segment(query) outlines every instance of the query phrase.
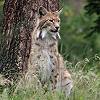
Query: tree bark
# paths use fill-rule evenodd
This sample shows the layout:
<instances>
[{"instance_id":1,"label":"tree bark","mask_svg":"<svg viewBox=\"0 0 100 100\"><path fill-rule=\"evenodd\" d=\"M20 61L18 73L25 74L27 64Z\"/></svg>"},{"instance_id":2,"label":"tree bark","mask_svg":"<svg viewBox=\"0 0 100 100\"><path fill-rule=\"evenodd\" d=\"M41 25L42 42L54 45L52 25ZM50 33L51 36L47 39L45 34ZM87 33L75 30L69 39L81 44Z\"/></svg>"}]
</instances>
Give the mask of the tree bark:
<instances>
[{"instance_id":1,"label":"tree bark","mask_svg":"<svg viewBox=\"0 0 100 100\"><path fill-rule=\"evenodd\" d=\"M6 77L10 79L16 79L16 78L19 74L20 73L25 72L27 69L28 59L30 54L31 42L31 33L34 29L35 25L35 14L36 14L39 7L41 6L45 7L48 11L51 10L51 11L55 11L59 9L59 0L5 0L4 7L4 20L3 37L1 46L0 63L0 73L4 74L5 76Z\"/></svg>"}]
</instances>

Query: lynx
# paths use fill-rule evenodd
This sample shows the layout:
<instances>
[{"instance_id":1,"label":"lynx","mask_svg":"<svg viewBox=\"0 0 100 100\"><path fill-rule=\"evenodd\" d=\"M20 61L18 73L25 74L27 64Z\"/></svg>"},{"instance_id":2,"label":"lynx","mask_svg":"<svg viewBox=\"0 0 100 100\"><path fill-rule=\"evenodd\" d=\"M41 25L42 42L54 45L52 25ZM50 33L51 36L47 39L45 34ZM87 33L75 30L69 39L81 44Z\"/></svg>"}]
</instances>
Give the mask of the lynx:
<instances>
[{"instance_id":1,"label":"lynx","mask_svg":"<svg viewBox=\"0 0 100 100\"><path fill-rule=\"evenodd\" d=\"M47 86L50 90L56 91L60 90L64 92L67 95L69 95L71 90L73 86L73 84L72 79L70 74L64 66L64 62L62 57L58 52L58 47L57 49L58 43L58 39L61 39L60 36L59 32L60 28L60 20L59 16L61 11L57 11L53 12L51 11L47 11L44 7L40 7L38 13L36 17L37 18L36 22L36 26L34 30L31 35L32 35L32 39L30 55L28 63L28 68L27 72L25 76L25 80L27 80L27 84L32 83L32 78L34 83L34 80L38 80L38 84L41 84L42 88L43 87Z\"/></svg>"}]
</instances>

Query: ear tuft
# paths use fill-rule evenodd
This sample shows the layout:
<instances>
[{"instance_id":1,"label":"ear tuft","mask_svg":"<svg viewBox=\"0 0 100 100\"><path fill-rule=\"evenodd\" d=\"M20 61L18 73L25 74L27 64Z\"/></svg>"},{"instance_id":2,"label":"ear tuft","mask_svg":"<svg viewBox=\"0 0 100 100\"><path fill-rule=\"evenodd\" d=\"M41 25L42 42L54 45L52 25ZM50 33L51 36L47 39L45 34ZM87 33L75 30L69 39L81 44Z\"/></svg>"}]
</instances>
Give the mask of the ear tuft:
<instances>
[{"instance_id":1,"label":"ear tuft","mask_svg":"<svg viewBox=\"0 0 100 100\"><path fill-rule=\"evenodd\" d=\"M46 7L45 9L42 5L39 9L38 14L39 12L40 17L41 17L47 14L48 11L46 9Z\"/></svg>"},{"instance_id":2,"label":"ear tuft","mask_svg":"<svg viewBox=\"0 0 100 100\"><path fill-rule=\"evenodd\" d=\"M63 10L63 8L62 8L58 11L59 15L60 15Z\"/></svg>"},{"instance_id":3,"label":"ear tuft","mask_svg":"<svg viewBox=\"0 0 100 100\"><path fill-rule=\"evenodd\" d=\"M59 15L60 15L63 9L63 8L58 11L55 12Z\"/></svg>"}]
</instances>

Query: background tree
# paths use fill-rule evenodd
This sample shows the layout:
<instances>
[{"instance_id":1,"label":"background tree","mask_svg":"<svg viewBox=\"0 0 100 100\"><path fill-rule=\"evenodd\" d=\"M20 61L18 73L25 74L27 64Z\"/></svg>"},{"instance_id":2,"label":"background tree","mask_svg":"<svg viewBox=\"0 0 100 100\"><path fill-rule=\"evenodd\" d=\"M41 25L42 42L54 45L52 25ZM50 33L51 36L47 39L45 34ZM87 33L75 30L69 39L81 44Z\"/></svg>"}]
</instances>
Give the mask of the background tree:
<instances>
[{"instance_id":1,"label":"background tree","mask_svg":"<svg viewBox=\"0 0 100 100\"><path fill-rule=\"evenodd\" d=\"M0 72L6 76L7 78L11 78L15 79L18 75L18 73L26 70L27 68L27 64L30 52L31 39L31 35L30 33L34 30L35 24L35 14L36 14L39 7L42 6L43 6L49 10L55 11L59 9L59 0L5 0L4 7L4 24L3 28L2 41L0 47Z\"/></svg>"}]
</instances>

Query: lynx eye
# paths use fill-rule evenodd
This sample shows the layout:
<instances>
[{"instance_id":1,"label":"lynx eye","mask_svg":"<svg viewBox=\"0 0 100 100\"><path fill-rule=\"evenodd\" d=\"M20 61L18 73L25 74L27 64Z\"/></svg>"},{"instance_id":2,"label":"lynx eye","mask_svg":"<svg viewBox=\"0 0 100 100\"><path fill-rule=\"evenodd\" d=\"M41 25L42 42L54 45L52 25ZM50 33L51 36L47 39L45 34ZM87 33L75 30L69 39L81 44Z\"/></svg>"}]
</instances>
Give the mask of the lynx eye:
<instances>
[{"instance_id":1,"label":"lynx eye","mask_svg":"<svg viewBox=\"0 0 100 100\"><path fill-rule=\"evenodd\" d=\"M60 22L60 20L57 21Z\"/></svg>"},{"instance_id":2,"label":"lynx eye","mask_svg":"<svg viewBox=\"0 0 100 100\"><path fill-rule=\"evenodd\" d=\"M55 21L51 19L51 20L48 21L53 22Z\"/></svg>"}]
</instances>

